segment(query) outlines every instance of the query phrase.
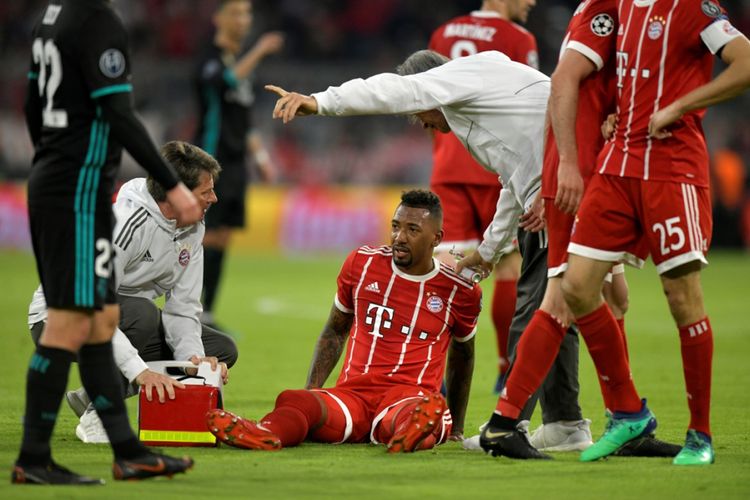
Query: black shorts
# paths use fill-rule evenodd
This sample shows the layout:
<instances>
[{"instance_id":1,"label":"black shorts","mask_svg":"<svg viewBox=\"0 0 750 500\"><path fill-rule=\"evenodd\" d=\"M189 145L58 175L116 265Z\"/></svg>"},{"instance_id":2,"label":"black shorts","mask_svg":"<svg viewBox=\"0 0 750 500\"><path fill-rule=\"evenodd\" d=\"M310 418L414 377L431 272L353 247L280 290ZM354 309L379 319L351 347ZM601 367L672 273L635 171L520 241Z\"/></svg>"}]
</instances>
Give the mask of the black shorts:
<instances>
[{"instance_id":1,"label":"black shorts","mask_svg":"<svg viewBox=\"0 0 750 500\"><path fill-rule=\"evenodd\" d=\"M222 169L214 188L218 201L206 212L205 223L207 229L217 229L222 227L245 228L246 194L248 182L244 162L227 162L221 163Z\"/></svg>"},{"instance_id":2,"label":"black shorts","mask_svg":"<svg viewBox=\"0 0 750 500\"><path fill-rule=\"evenodd\" d=\"M114 223L114 218L110 204L99 204L95 210L74 212L72 200L69 209L29 206L29 215L32 243L38 271L48 307L64 309L102 309L103 305L116 303L114 291L114 278L112 274L112 260L114 256L111 241Z\"/></svg>"}]
</instances>

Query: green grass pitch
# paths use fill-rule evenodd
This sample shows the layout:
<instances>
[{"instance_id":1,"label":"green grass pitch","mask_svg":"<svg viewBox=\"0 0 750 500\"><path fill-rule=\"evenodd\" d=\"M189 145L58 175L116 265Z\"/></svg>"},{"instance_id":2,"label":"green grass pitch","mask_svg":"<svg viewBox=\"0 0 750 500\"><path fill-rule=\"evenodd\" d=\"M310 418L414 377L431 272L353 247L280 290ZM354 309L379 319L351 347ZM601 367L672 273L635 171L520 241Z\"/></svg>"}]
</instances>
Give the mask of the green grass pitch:
<instances>
[{"instance_id":1,"label":"green grass pitch","mask_svg":"<svg viewBox=\"0 0 750 500\"><path fill-rule=\"evenodd\" d=\"M593 498L750 498L750 362L750 258L746 254L714 252L703 278L706 301L715 334L712 422L718 463L706 468L677 468L666 459L614 459L586 464L577 462L577 454L555 454L555 461L526 463L464 451L454 442L432 451L389 457L383 448L367 445L306 445L273 453L251 452L227 448L211 449L188 448L171 450L177 453L189 453L197 460L194 470L182 477L121 485L111 480L101 488L15 487L0 477L0 498L198 498L227 497L266 498ZM240 359L225 390L226 407L249 417L260 417L271 407L278 391L303 386L313 346L334 298L335 279L342 256L287 258L276 255L234 255L229 259L217 314L220 321L235 333L240 347ZM627 320L633 374L639 391L646 396L659 421L659 437L682 443L688 419L677 334L669 315L652 265L641 271L628 270L632 301ZM25 325L27 305L37 281L31 255L6 251L0 254L0 273L3 289L0 305L0 328L5 352L0 387L0 462L8 473L19 447L26 367L33 348ZM110 479L111 456L108 447L82 444L74 437L75 418L64 403L54 437L55 458L77 471ZM489 416L496 399L490 392L495 378L495 346L489 316L484 312L477 337L477 359L466 428L469 435ZM583 349L581 356L581 404L596 437L603 428L602 406L590 359ZM78 387L78 380L74 370L68 384ZM134 401L130 401L131 420L136 419ZM490 284L485 287L486 303L491 295Z\"/></svg>"}]
</instances>

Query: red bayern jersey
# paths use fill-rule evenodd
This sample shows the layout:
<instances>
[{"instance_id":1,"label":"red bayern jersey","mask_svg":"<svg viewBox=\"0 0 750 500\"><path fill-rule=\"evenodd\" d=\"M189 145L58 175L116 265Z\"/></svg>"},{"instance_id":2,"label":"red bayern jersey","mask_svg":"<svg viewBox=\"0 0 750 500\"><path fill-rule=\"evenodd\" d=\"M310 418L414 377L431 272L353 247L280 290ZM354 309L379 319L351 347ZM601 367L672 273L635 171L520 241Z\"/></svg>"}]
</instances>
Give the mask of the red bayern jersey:
<instances>
[{"instance_id":1,"label":"red bayern jersey","mask_svg":"<svg viewBox=\"0 0 750 500\"><path fill-rule=\"evenodd\" d=\"M338 278L338 289L334 304L340 311L355 313L344 361L337 385L365 374L388 376L396 384L420 385L429 391L438 391L442 384L446 354L451 338L465 342L475 335L478 316L481 309L481 288L461 278L448 267L435 260L435 269L424 276L408 275L397 268L392 259L392 250L390 246L372 247L363 246L349 255L343 265Z\"/></svg>"},{"instance_id":2,"label":"red bayern jersey","mask_svg":"<svg viewBox=\"0 0 750 500\"><path fill-rule=\"evenodd\" d=\"M705 113L705 109L687 113L677 122L668 128L673 137L661 140L648 138L648 124L653 113L669 105L678 98L711 81L714 55L733 38L741 35L726 19L724 12L716 0L617 0L619 23L617 50L618 123L614 142L603 149L599 158L599 172L603 173L647 180L679 182L705 187L709 184L707 150L700 121Z\"/></svg>"},{"instance_id":3,"label":"red bayern jersey","mask_svg":"<svg viewBox=\"0 0 750 500\"><path fill-rule=\"evenodd\" d=\"M576 139L580 172L586 185L595 170L597 157L604 144L600 129L600 125L615 108L616 81L615 76L615 48L617 24L617 13L615 0L584 0L573 14L561 47L560 57L567 50L575 50L589 59L596 66L596 71L590 74L580 85L576 121ZM542 177L542 196L554 199L557 189L557 173L559 157L551 126L547 138Z\"/></svg>"},{"instance_id":4,"label":"red bayern jersey","mask_svg":"<svg viewBox=\"0 0 750 500\"><path fill-rule=\"evenodd\" d=\"M435 30L428 45L430 49L452 59L494 49L504 53L512 60L523 63L538 69L537 45L534 36L520 25L504 19L494 11L475 11L470 14L452 19ZM474 184L498 186L499 182L497 174L487 171L473 159L466 149L452 133L447 134L435 133L433 145L433 161L432 184Z\"/></svg>"}]
</instances>

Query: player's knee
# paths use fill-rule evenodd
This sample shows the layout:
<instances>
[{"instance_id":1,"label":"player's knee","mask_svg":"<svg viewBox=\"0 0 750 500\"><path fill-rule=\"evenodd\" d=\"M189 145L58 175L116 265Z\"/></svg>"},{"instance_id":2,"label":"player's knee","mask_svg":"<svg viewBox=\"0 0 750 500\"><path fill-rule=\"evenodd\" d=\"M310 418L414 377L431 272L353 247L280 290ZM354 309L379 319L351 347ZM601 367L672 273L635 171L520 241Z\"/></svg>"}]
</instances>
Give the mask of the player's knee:
<instances>
[{"instance_id":1,"label":"player's knee","mask_svg":"<svg viewBox=\"0 0 750 500\"><path fill-rule=\"evenodd\" d=\"M672 315L679 326L696 321L705 315L699 270L686 265L662 275L662 286Z\"/></svg>"},{"instance_id":2,"label":"player's knee","mask_svg":"<svg viewBox=\"0 0 750 500\"><path fill-rule=\"evenodd\" d=\"M663 290L671 312L673 316L681 315L682 311L684 311L687 305L687 295L683 289L664 287Z\"/></svg>"},{"instance_id":3,"label":"player's knee","mask_svg":"<svg viewBox=\"0 0 750 500\"><path fill-rule=\"evenodd\" d=\"M83 314L72 314L66 311L50 310L40 340L40 345L59 347L75 352L79 350L82 345L88 341L92 331L92 320L91 316Z\"/></svg>"},{"instance_id":4,"label":"player's knee","mask_svg":"<svg viewBox=\"0 0 750 500\"><path fill-rule=\"evenodd\" d=\"M702 311L703 307L700 291L693 290L688 287L676 286L664 286L663 288L671 313L677 324L684 324L692 322L693 319L700 319L703 315Z\"/></svg>"},{"instance_id":5,"label":"player's knee","mask_svg":"<svg viewBox=\"0 0 750 500\"><path fill-rule=\"evenodd\" d=\"M275 408L286 407L291 407L308 414L315 411L319 411L320 403L313 393L307 390L283 390L277 397L275 404Z\"/></svg>"},{"instance_id":6,"label":"player's knee","mask_svg":"<svg viewBox=\"0 0 750 500\"><path fill-rule=\"evenodd\" d=\"M556 318L565 325L568 325L575 320L565 300L560 288L560 278L553 278L548 281L548 286L540 308L544 311Z\"/></svg>"},{"instance_id":7,"label":"player's knee","mask_svg":"<svg viewBox=\"0 0 750 500\"><path fill-rule=\"evenodd\" d=\"M88 343L99 343L111 341L118 323L120 315L120 311L118 305L108 304L101 311L97 311L94 315L90 334L88 338Z\"/></svg>"},{"instance_id":8,"label":"player's knee","mask_svg":"<svg viewBox=\"0 0 750 500\"><path fill-rule=\"evenodd\" d=\"M239 354L237 345L231 337L226 336L222 339L224 344L221 347L221 351L218 357L220 361L226 363L227 367L230 368L235 364L238 358Z\"/></svg>"},{"instance_id":9,"label":"player's knee","mask_svg":"<svg viewBox=\"0 0 750 500\"><path fill-rule=\"evenodd\" d=\"M578 314L581 310L585 309L590 301L589 294L587 290L586 284L583 280L570 276L566 273L561 283L561 290L565 301L571 309L574 314Z\"/></svg>"}]
</instances>

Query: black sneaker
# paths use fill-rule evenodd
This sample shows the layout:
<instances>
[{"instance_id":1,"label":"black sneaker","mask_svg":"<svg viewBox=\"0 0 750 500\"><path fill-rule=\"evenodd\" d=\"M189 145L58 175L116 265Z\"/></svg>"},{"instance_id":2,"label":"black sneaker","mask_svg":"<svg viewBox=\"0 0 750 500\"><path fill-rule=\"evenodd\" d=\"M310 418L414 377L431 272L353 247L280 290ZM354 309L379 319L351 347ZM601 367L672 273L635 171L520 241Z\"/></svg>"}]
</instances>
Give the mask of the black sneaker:
<instances>
[{"instance_id":1,"label":"black sneaker","mask_svg":"<svg viewBox=\"0 0 750 500\"><path fill-rule=\"evenodd\" d=\"M510 430L494 427L488 424L482 431L480 435L480 446L489 454L495 457L500 456L504 456L517 459L551 459L552 457L541 452L536 449L530 444L525 427L518 425L516 429Z\"/></svg>"},{"instance_id":2,"label":"black sneaker","mask_svg":"<svg viewBox=\"0 0 750 500\"><path fill-rule=\"evenodd\" d=\"M680 451L682 446L662 441L656 438L654 434L649 435L636 439L627 443L614 453L613 456L634 457L675 457Z\"/></svg>"},{"instance_id":3,"label":"black sneaker","mask_svg":"<svg viewBox=\"0 0 750 500\"><path fill-rule=\"evenodd\" d=\"M165 476L170 477L177 473L184 473L193 466L194 462L190 457L186 457L176 458L153 452L149 452L134 459L116 459L113 465L113 475L116 480L136 480L145 479L158 476Z\"/></svg>"},{"instance_id":4,"label":"black sneaker","mask_svg":"<svg viewBox=\"0 0 750 500\"><path fill-rule=\"evenodd\" d=\"M31 466L15 464L11 474L11 483L16 484L36 484L59 485L102 485L106 483L101 479L79 475L59 465L52 461L47 464Z\"/></svg>"}]
</instances>

